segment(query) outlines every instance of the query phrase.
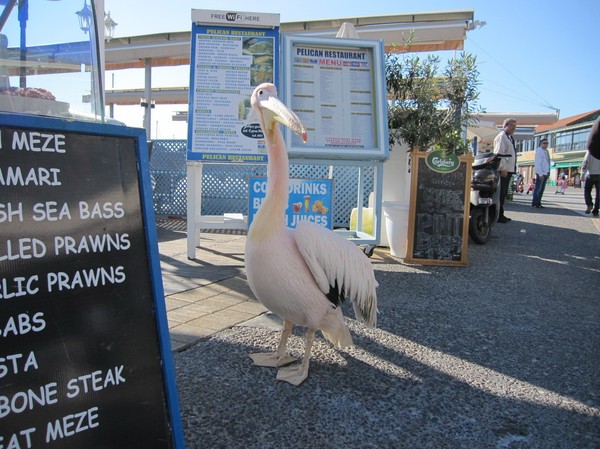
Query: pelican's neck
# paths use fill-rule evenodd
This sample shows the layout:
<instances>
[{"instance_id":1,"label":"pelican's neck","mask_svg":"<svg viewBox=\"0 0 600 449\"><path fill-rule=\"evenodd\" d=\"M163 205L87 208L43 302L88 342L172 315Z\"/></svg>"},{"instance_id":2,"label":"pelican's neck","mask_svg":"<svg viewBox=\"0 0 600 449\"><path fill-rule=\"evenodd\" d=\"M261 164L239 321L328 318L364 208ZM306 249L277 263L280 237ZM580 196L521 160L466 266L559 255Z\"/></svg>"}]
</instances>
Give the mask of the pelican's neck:
<instances>
[{"instance_id":1,"label":"pelican's neck","mask_svg":"<svg viewBox=\"0 0 600 449\"><path fill-rule=\"evenodd\" d=\"M284 220L286 207L288 203L289 169L289 162L287 152L279 126L275 125L273 131L266 133L268 162L267 167L267 188L266 195L256 215L253 220L252 226L249 232L249 236L254 238L265 237L275 232L285 230Z\"/></svg>"},{"instance_id":2,"label":"pelican's neck","mask_svg":"<svg viewBox=\"0 0 600 449\"><path fill-rule=\"evenodd\" d=\"M267 151L268 155L267 176L267 192L265 202L273 202L284 210L287 206L288 198L289 174L289 161L283 138L278 126L277 125L274 131L270 136L274 135L273 140L268 139L268 146Z\"/></svg>"}]
</instances>

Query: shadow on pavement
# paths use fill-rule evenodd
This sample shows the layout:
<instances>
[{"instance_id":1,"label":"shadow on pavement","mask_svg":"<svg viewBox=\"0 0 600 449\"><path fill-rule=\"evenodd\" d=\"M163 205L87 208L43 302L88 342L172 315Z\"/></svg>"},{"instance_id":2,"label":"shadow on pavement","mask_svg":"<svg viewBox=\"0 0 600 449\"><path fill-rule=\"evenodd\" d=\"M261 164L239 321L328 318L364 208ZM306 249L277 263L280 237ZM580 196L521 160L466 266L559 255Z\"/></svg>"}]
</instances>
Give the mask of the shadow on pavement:
<instances>
[{"instance_id":1,"label":"shadow on pavement","mask_svg":"<svg viewBox=\"0 0 600 449\"><path fill-rule=\"evenodd\" d=\"M483 247L470 242L467 268L409 265L388 256L373 259L379 286L379 328L369 330L349 319L355 346L339 352L319 336L314 345L309 378L299 388L275 381L275 369L253 367L247 353L275 350L280 336L277 330L241 325L221 332L174 356L187 447L268 448L519 448L597 449L600 445L600 379L597 366L600 355L600 309L597 304L600 287L600 236L590 219L561 208L532 209L523 204L511 203L506 209L513 222L495 227L493 239ZM304 350L303 329L295 329L288 346L291 353L301 358ZM351 306L345 305L346 316L352 317Z\"/></svg>"}]
</instances>

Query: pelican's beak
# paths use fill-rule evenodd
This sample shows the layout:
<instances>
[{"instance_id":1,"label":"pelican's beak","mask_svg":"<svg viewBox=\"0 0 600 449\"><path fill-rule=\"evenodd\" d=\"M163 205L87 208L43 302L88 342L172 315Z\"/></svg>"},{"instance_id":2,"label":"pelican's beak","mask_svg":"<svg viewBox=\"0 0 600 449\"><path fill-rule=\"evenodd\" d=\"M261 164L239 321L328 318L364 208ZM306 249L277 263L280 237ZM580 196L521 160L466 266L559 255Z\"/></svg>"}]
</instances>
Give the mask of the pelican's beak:
<instances>
[{"instance_id":1,"label":"pelican's beak","mask_svg":"<svg viewBox=\"0 0 600 449\"><path fill-rule=\"evenodd\" d=\"M272 115L271 119L276 121L291 129L295 133L302 138L305 144L307 141L307 133L304 126L298 116L277 98L273 96L269 96L268 98L260 101L260 106L263 111L269 111Z\"/></svg>"}]
</instances>

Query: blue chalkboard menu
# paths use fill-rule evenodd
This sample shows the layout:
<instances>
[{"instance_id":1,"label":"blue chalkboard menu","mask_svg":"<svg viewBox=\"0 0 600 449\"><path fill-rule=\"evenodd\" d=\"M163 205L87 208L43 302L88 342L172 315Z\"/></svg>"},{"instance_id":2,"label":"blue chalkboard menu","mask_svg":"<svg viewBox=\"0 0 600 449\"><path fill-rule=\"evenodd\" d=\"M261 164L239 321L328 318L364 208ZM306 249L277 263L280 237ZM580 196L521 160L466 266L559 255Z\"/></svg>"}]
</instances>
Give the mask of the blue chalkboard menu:
<instances>
[{"instance_id":1,"label":"blue chalkboard menu","mask_svg":"<svg viewBox=\"0 0 600 449\"><path fill-rule=\"evenodd\" d=\"M151 197L145 132L140 129L11 114L0 114L0 317L0 447L39 448L182 448L183 441L175 386Z\"/></svg>"},{"instance_id":2,"label":"blue chalkboard menu","mask_svg":"<svg viewBox=\"0 0 600 449\"><path fill-rule=\"evenodd\" d=\"M406 261L426 265L467 265L467 255L470 182L472 157L466 156L456 157L450 154L444 159L438 151L429 153L421 152L413 152L412 157L411 191Z\"/></svg>"}]
</instances>

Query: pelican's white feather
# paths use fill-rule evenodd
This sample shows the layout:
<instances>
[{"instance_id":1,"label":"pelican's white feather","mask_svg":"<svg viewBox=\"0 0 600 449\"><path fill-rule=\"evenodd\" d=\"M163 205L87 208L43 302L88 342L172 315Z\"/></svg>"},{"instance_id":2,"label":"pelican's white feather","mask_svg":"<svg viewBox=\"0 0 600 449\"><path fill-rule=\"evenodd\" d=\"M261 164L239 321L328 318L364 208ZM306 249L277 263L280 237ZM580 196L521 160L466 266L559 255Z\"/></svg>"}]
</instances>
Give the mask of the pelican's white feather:
<instances>
[{"instance_id":1,"label":"pelican's white feather","mask_svg":"<svg viewBox=\"0 0 600 449\"><path fill-rule=\"evenodd\" d=\"M300 221L294 232L296 243L314 278L322 292L326 294L337 285L338 294L343 294L352 301L355 313L358 320L372 327L376 325L377 314L376 288L378 284L375 278L371 264L368 258L355 244L323 227L306 221Z\"/></svg>"}]
</instances>

